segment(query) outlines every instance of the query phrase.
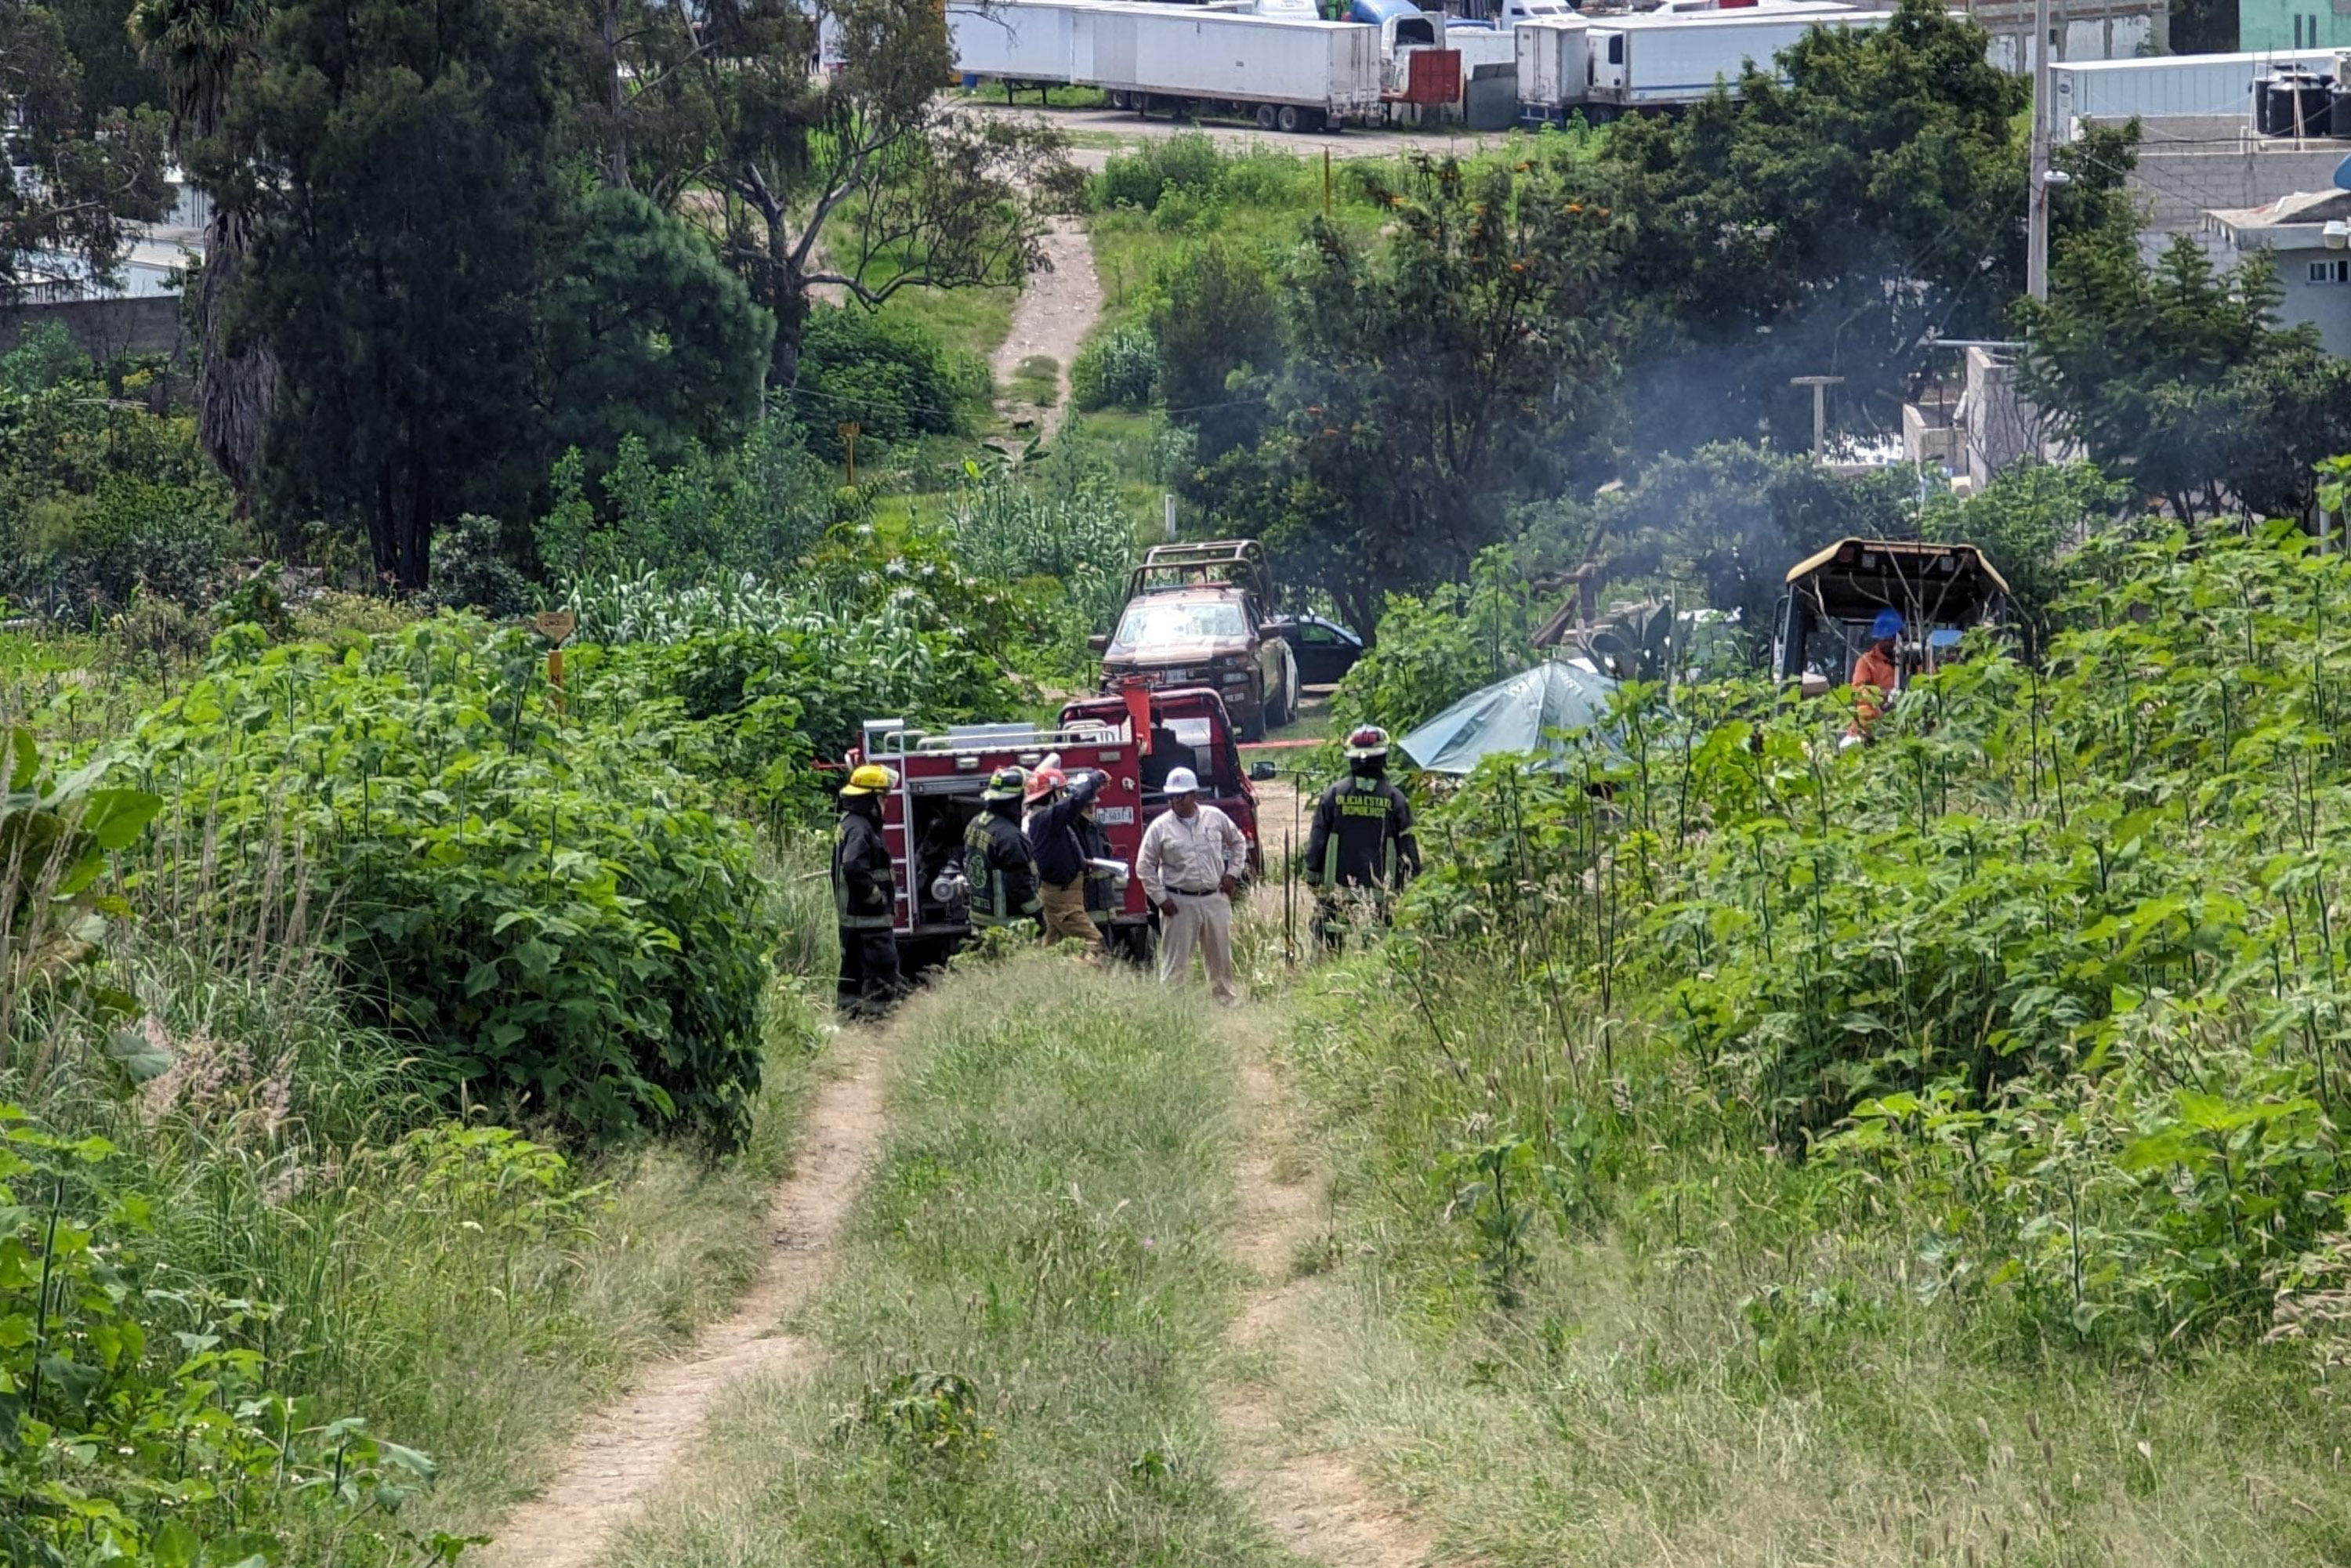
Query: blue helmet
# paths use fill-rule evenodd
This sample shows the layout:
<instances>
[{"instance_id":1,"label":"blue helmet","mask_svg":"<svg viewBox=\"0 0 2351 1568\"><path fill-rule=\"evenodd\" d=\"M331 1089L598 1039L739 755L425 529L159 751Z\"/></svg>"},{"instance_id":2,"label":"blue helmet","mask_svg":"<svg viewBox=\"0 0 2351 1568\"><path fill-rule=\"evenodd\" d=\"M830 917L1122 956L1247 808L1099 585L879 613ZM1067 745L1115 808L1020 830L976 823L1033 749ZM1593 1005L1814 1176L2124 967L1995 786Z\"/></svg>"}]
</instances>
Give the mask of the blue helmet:
<instances>
[{"instance_id":1,"label":"blue helmet","mask_svg":"<svg viewBox=\"0 0 2351 1568\"><path fill-rule=\"evenodd\" d=\"M1878 612L1872 624L1871 636L1873 640L1881 640L1900 635L1905 626L1904 617L1899 610L1888 607Z\"/></svg>"}]
</instances>

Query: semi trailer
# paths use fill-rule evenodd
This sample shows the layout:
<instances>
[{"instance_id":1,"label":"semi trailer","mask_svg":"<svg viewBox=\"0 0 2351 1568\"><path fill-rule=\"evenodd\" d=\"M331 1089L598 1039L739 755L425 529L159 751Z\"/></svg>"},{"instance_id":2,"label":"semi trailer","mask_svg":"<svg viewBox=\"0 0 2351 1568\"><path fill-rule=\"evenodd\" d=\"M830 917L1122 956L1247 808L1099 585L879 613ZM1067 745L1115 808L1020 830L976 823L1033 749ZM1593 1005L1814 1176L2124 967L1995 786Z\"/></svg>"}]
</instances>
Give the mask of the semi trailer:
<instances>
[{"instance_id":1,"label":"semi trailer","mask_svg":"<svg viewBox=\"0 0 2351 1568\"><path fill-rule=\"evenodd\" d=\"M1195 5L1092 4L1082 0L990 0L949 5L946 17L958 70L968 77L1101 88L1115 106L1142 111L1205 109L1238 113L1268 131L1309 131L1376 116L1381 104L1381 27L1362 22L1329 22L1295 10L1257 15Z\"/></svg>"},{"instance_id":2,"label":"semi trailer","mask_svg":"<svg viewBox=\"0 0 2351 1568\"><path fill-rule=\"evenodd\" d=\"M1770 69L1778 56L1817 26L1871 28L1884 24L1892 14L1821 4L1638 16L1530 18L1515 28L1521 119L1554 121L1575 110L1598 122L1631 110L1660 110L1695 104L1723 84L1734 89L1749 61Z\"/></svg>"}]
</instances>

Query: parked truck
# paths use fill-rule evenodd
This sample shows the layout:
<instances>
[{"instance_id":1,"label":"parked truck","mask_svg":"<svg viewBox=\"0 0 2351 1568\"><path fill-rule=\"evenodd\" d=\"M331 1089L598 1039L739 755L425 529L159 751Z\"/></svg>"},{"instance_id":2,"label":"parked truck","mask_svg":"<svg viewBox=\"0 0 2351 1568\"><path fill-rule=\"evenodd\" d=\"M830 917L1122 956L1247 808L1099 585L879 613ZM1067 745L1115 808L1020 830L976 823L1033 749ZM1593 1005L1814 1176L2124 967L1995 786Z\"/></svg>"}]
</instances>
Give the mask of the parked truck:
<instances>
[{"instance_id":1,"label":"parked truck","mask_svg":"<svg viewBox=\"0 0 2351 1568\"><path fill-rule=\"evenodd\" d=\"M1520 119L1531 121L1558 121L1584 104L1591 80L1590 21L1571 12L1561 16L1538 16L1522 19L1512 27Z\"/></svg>"},{"instance_id":2,"label":"parked truck","mask_svg":"<svg viewBox=\"0 0 2351 1568\"><path fill-rule=\"evenodd\" d=\"M1186 6L1135 4L1081 11L1075 17L1072 81L1106 89L1114 106L1149 112L1226 111L1253 120L1263 131L1302 131L1367 120L1378 114L1381 99L1380 30L1370 26L1285 16L1235 15Z\"/></svg>"},{"instance_id":3,"label":"parked truck","mask_svg":"<svg viewBox=\"0 0 2351 1568\"><path fill-rule=\"evenodd\" d=\"M1069 84L1073 58L1074 19L1081 6L1075 4L990 4L951 5L946 13L950 47L958 71L967 78L986 78L1014 87Z\"/></svg>"},{"instance_id":4,"label":"parked truck","mask_svg":"<svg viewBox=\"0 0 2351 1568\"><path fill-rule=\"evenodd\" d=\"M1891 12L1781 7L1769 11L1714 12L1595 20L1588 26L1589 70L1584 98L1580 106L1592 120L1605 120L1631 110L1657 110L1688 106L1708 96L1719 84L1735 87L1748 62L1770 69L1778 56L1816 26L1875 28L1889 19Z\"/></svg>"},{"instance_id":5,"label":"parked truck","mask_svg":"<svg viewBox=\"0 0 2351 1568\"><path fill-rule=\"evenodd\" d=\"M877 761L893 768L899 782L883 800L883 834L893 862L893 925L909 973L942 964L970 933L967 888L963 884L964 834L993 770L1008 765L1033 768L1056 754L1064 770L1095 769L1107 776L1095 815L1110 843L1109 859L1132 871L1145 826L1170 807L1164 779L1177 766L1195 770L1206 798L1234 821L1249 841L1251 873L1260 871L1255 790L1236 744L1231 719L1217 691L1197 687L1149 690L1139 686L1067 704L1053 726L1014 723L961 726L933 735L896 719L869 720L846 765ZM1130 877L1118 890L1107 936L1113 948L1141 962L1150 957L1156 925L1138 880Z\"/></svg>"},{"instance_id":6,"label":"parked truck","mask_svg":"<svg viewBox=\"0 0 2351 1568\"><path fill-rule=\"evenodd\" d=\"M1382 100L1382 26L1362 22L1331 22L1297 9L1255 14L1195 5L1092 3L1086 0L956 0L946 11L957 69L966 76L1033 84L1061 83L1105 89L1113 106L1144 113L1204 111L1238 114L1267 131L1301 131L1361 121L1378 115ZM1434 26L1416 18L1393 17L1393 31L1435 33Z\"/></svg>"}]
</instances>

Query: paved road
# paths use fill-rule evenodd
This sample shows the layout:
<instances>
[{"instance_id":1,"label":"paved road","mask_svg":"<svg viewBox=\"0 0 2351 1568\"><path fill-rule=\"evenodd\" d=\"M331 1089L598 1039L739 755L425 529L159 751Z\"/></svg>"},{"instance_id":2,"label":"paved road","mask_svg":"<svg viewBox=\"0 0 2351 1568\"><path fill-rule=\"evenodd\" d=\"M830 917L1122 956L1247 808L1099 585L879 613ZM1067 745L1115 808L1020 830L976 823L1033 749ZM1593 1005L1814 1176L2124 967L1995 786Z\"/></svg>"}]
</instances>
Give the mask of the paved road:
<instances>
[{"instance_id":1,"label":"paved road","mask_svg":"<svg viewBox=\"0 0 2351 1568\"><path fill-rule=\"evenodd\" d=\"M1129 146L1145 138L1165 138L1196 130L1230 147L1259 146L1311 156L1327 149L1334 159L1390 156L1404 151L1466 153L1501 141L1503 133L1359 129L1338 132L1268 133L1241 121L1196 123L1156 116L1145 120L1129 110L1041 108L1032 103L1012 107L967 99L957 106L962 112L999 115L1013 114L1054 125L1075 137L1096 143L1108 135ZM1099 170L1114 152L1099 144L1074 148L1071 158L1081 167Z\"/></svg>"}]
</instances>

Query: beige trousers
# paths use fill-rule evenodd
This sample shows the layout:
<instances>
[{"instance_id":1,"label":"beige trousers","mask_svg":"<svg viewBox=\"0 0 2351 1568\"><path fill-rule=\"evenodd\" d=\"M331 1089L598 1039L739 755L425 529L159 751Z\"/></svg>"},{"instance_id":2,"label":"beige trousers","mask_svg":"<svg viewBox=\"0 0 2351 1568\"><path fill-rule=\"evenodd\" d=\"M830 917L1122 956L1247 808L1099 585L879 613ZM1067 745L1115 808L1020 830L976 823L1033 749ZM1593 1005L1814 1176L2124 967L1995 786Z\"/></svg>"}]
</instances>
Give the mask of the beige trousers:
<instances>
[{"instance_id":1,"label":"beige trousers","mask_svg":"<svg viewBox=\"0 0 2351 1568\"><path fill-rule=\"evenodd\" d=\"M1066 884L1041 883L1040 891L1046 944L1052 945L1071 938L1085 943L1090 949L1100 950L1103 945L1101 934L1085 906L1085 882L1082 876Z\"/></svg>"},{"instance_id":2,"label":"beige trousers","mask_svg":"<svg viewBox=\"0 0 2351 1568\"><path fill-rule=\"evenodd\" d=\"M1228 897L1220 893L1198 896L1170 891L1168 896L1177 907L1176 915L1163 918L1161 938L1161 979L1171 986L1187 980L1193 949L1197 945L1212 993L1219 1002L1236 998L1232 979L1231 935L1232 907Z\"/></svg>"}]
</instances>

